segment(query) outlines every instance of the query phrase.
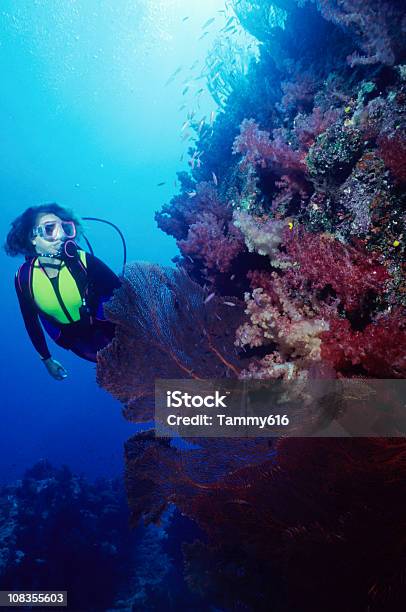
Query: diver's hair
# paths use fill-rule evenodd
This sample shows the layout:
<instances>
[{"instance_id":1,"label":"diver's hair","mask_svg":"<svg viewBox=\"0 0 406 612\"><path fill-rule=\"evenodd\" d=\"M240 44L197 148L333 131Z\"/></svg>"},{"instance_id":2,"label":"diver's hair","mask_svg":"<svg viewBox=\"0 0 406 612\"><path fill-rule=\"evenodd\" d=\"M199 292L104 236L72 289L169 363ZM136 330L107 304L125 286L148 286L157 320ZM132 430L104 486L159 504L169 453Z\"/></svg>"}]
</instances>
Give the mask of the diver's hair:
<instances>
[{"instance_id":1,"label":"diver's hair","mask_svg":"<svg viewBox=\"0 0 406 612\"><path fill-rule=\"evenodd\" d=\"M32 231L35 225L38 214L53 213L61 219L67 221L74 221L77 231L77 236L81 234L82 228L79 219L68 209L62 207L55 203L49 203L31 207L27 209L11 223L11 229L8 234L4 246L6 253L11 256L23 255L28 256L34 256L36 253L35 248L31 241L32 239Z\"/></svg>"}]
</instances>

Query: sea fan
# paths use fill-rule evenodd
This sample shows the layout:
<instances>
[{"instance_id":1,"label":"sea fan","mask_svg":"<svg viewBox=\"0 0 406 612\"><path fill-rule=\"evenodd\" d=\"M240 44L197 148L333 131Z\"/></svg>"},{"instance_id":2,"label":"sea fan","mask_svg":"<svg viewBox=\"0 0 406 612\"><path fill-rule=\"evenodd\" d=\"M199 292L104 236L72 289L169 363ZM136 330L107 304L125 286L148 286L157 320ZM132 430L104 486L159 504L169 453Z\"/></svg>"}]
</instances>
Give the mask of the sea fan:
<instances>
[{"instance_id":1,"label":"sea fan","mask_svg":"<svg viewBox=\"0 0 406 612\"><path fill-rule=\"evenodd\" d=\"M204 289L192 281L184 270L145 263L131 263L127 267L122 286L105 309L106 316L118 326L114 341L98 354L97 379L99 384L126 405L126 416L129 420L144 421L152 418L153 406L154 381L159 378L178 379L237 378L243 363L239 358L234 342L236 329L243 319L243 307L236 299L218 298L207 294Z\"/></svg>"}]
</instances>

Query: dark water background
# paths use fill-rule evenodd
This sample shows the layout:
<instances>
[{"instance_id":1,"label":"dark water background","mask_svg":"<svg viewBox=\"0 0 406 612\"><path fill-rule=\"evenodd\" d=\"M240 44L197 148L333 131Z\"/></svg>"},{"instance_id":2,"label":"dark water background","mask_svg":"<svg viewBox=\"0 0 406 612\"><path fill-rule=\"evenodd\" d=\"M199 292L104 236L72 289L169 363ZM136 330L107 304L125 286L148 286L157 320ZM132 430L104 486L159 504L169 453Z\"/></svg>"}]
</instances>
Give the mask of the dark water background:
<instances>
[{"instance_id":1,"label":"dark water background","mask_svg":"<svg viewBox=\"0 0 406 612\"><path fill-rule=\"evenodd\" d=\"M0 233L4 240L11 221L28 206L55 201L74 210L79 215L104 217L118 224L126 235L129 260L146 260L168 265L177 251L174 241L157 229L153 215L174 192L175 173L187 165L179 157L187 150L187 143L181 140L181 127L188 109L202 115L216 107L205 91L197 106L196 84L182 97L183 86L178 80L166 87L165 82L179 65L188 66L198 59L202 65L212 34L199 41L202 24L225 4L220 0L191 3L186 0L119 0L101 3L97 0L60 1L44 0L14 2L5 0L0 11L0 69L2 94L0 100L0 200L1 204ZM2 274L2 311L0 367L1 387L0 484L12 481L37 460L47 458L56 466L64 464L91 477L121 475L123 442L137 429L122 419L120 404L95 385L95 367L56 347L51 347L52 354L69 370L69 378L61 383L53 380L47 373L31 345L22 322L13 285L13 276L22 259L10 259L2 250L0 254ZM121 244L113 230L100 224L89 226L88 234L97 255L118 272L121 265ZM187 108L179 112L184 102Z\"/></svg>"}]
</instances>

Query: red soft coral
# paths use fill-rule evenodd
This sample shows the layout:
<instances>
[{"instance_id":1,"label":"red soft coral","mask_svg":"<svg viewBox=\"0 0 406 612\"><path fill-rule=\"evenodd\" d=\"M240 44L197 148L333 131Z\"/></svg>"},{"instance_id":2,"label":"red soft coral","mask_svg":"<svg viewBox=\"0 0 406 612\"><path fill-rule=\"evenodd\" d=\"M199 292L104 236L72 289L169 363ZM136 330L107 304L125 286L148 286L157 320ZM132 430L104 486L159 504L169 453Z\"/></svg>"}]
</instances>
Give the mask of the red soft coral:
<instances>
[{"instance_id":1,"label":"red soft coral","mask_svg":"<svg viewBox=\"0 0 406 612\"><path fill-rule=\"evenodd\" d=\"M321 357L343 375L347 375L354 366L360 366L367 375L378 378L406 378L406 320L404 311L398 309L390 313L382 314L362 331L352 331L349 321L345 319L334 319L330 321L330 330L322 333Z\"/></svg>"},{"instance_id":2,"label":"red soft coral","mask_svg":"<svg viewBox=\"0 0 406 612\"><path fill-rule=\"evenodd\" d=\"M397 180L402 183L406 182L406 136L404 132L402 133L397 132L380 137L378 141L379 145L379 152L387 168L389 168L392 173Z\"/></svg>"},{"instance_id":3,"label":"red soft coral","mask_svg":"<svg viewBox=\"0 0 406 612\"><path fill-rule=\"evenodd\" d=\"M312 234L303 230L297 230L291 232L286 241L286 249L294 267L287 272L292 284L296 283L298 287L303 287L305 283L311 283L313 290L322 290L329 286L333 289L346 310L350 312L361 308L367 293L371 291L377 294L382 293L385 289L389 275L385 266L379 262L374 254L365 252L361 247L357 248L343 244L329 234Z\"/></svg>"}]
</instances>

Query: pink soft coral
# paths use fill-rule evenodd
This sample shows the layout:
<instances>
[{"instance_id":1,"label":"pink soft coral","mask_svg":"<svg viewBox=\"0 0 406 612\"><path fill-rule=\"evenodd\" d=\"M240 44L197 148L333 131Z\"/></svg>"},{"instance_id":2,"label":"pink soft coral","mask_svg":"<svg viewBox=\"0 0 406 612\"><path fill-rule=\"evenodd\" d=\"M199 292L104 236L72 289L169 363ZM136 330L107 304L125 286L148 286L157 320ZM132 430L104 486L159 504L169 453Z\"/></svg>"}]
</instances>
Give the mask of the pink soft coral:
<instances>
[{"instance_id":1,"label":"pink soft coral","mask_svg":"<svg viewBox=\"0 0 406 612\"><path fill-rule=\"evenodd\" d=\"M260 130L254 119L249 120L245 119L241 124L240 129L240 135L236 137L233 146L233 153L241 153L243 157L240 163L242 168L252 165L258 165L263 168L270 167L275 171L281 174L289 174L290 172L303 173L306 168L304 162L304 153L301 151L297 151L286 142L283 136L283 130L278 129L273 131L273 139L271 139L269 131Z\"/></svg>"},{"instance_id":2,"label":"pink soft coral","mask_svg":"<svg viewBox=\"0 0 406 612\"><path fill-rule=\"evenodd\" d=\"M200 258L204 263L205 267L211 269L215 269L222 273L227 272L236 256L244 249L244 242L243 237L239 229L232 223L226 224L224 220L220 220L213 213L207 212L202 214L198 220L190 226L187 238L184 240L179 240L177 243L182 253Z\"/></svg>"}]
</instances>

